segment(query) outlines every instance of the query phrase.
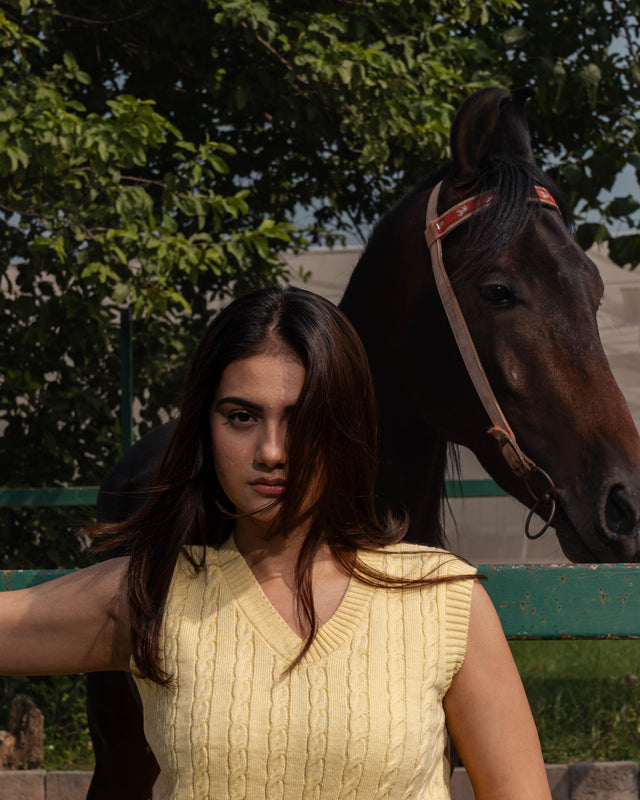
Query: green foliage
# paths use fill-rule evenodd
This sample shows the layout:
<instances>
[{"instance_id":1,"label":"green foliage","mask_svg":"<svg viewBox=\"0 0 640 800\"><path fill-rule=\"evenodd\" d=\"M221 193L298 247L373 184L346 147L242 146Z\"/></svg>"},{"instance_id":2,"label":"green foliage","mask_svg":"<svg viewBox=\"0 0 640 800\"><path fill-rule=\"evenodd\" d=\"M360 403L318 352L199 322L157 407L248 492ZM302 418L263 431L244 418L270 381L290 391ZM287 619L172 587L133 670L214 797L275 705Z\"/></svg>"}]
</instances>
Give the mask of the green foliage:
<instances>
[{"instance_id":1,"label":"green foliage","mask_svg":"<svg viewBox=\"0 0 640 800\"><path fill-rule=\"evenodd\" d=\"M24 678L18 677L0 679L0 728L5 728L10 702L16 696L21 695L29 698L43 712L45 738L43 768L51 770L71 769L76 770L93 769L94 763L93 751L88 728L85 704L85 676L57 676Z\"/></svg>"},{"instance_id":2,"label":"green foliage","mask_svg":"<svg viewBox=\"0 0 640 800\"><path fill-rule=\"evenodd\" d=\"M624 191L615 181L625 169L629 180L640 176L640 122L639 17L640 5L634 0L612 3L540 0L527 0L519 11L511 12L505 26L477 31L498 57L493 66L508 76L510 85L535 84L538 88L537 102L529 104L528 114L535 148L556 179L576 214L578 238L583 246L592 243L593 223L584 218L598 218L599 232L596 241L608 241L611 256L616 263L636 267L640 260L640 235L627 234L628 242L618 247L614 235L627 228L638 229L638 203L619 192Z\"/></svg>"},{"instance_id":3,"label":"green foliage","mask_svg":"<svg viewBox=\"0 0 640 800\"><path fill-rule=\"evenodd\" d=\"M226 192L239 184L251 188L250 216L292 218L301 208L310 212L309 239L332 242L346 227L364 234L374 218L389 207L390 201L442 161L452 114L470 91L496 78L484 70L493 54L477 36L451 35L463 26L499 24L501 12L518 7L514 0L417 4L409 0L372 0L346 5L341 0L317 4L245 0L193 0L174 8L155 0L141 5L119 0L89 14L78 0L52 0L35 4L23 23L34 36L43 31L48 50L42 54L42 64L55 64L69 50L92 79L81 94L88 108L101 108L116 88L134 97L153 97L156 108L194 143L213 130L217 140L234 148L238 155L217 184Z\"/></svg>"},{"instance_id":4,"label":"green foliage","mask_svg":"<svg viewBox=\"0 0 640 800\"><path fill-rule=\"evenodd\" d=\"M277 253L288 241L293 226L267 218L247 224L247 189L238 189L224 195L215 183L235 154L232 148L203 135L198 143L190 141L149 102L124 93L106 99L98 111L87 109L85 91L93 82L68 49L61 54L59 63L46 64L43 44L2 13L0 20L3 83L0 87L0 216L5 220L0 233L0 257L3 267L1 398L3 483L14 485L96 484L116 457L118 438L118 305L131 304L137 316L135 353L142 419L140 433L157 422L158 408L175 405L185 360L213 304L232 291L273 282L282 272ZM62 511L10 509L1 511L0 540L2 567L45 567L86 563L83 542L72 535L79 518Z\"/></svg>"}]
</instances>

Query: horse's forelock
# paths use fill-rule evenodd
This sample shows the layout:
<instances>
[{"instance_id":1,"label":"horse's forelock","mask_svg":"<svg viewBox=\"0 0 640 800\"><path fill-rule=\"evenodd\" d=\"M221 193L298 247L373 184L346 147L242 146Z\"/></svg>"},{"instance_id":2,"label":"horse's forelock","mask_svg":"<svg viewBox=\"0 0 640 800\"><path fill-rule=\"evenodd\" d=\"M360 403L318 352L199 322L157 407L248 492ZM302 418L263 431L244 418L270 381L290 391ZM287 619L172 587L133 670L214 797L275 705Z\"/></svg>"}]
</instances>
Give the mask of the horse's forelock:
<instances>
[{"instance_id":1,"label":"horse's forelock","mask_svg":"<svg viewBox=\"0 0 640 800\"><path fill-rule=\"evenodd\" d=\"M466 225L459 229L463 244L464 255L457 263L450 277L457 282L472 274L478 276L489 270L494 259L512 245L533 217L539 213L542 207L537 203L530 201L535 194L535 185L548 190L557 202L565 223L571 229L572 219L569 209L551 178L529 161L515 161L511 159L494 157L480 177L475 193L495 192L494 200L483 212L472 217Z\"/></svg>"}]
</instances>

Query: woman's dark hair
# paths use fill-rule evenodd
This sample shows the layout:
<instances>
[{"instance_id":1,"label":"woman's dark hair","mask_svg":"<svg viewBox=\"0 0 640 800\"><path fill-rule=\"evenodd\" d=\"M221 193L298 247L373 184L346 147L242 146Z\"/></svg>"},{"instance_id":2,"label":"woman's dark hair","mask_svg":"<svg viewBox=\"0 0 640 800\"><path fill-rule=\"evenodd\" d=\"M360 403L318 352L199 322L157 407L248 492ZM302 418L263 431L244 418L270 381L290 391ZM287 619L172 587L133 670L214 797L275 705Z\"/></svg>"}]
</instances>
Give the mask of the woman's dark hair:
<instances>
[{"instance_id":1,"label":"woman's dark hair","mask_svg":"<svg viewBox=\"0 0 640 800\"><path fill-rule=\"evenodd\" d=\"M287 427L287 486L271 529L285 536L303 523L308 529L297 564L299 612L311 631L294 665L304 656L314 638L317 627L311 590L311 566L320 547L327 546L344 569L364 580L385 585L396 584L366 567L357 557L357 549L376 549L401 540L407 525L390 517L382 523L375 512L374 491L377 468L377 419L373 385L364 348L348 319L330 302L305 290L279 287L255 291L237 299L217 314L200 339L188 371L178 424L159 468L157 485L142 509L124 523L102 527L111 547L131 544L128 586L133 656L139 673L162 684L170 680L159 665L159 639L165 600L176 563L186 544L219 547L232 534L234 514L217 481L212 459L209 422L212 403L224 369L236 360L270 352L293 352L305 369L305 380ZM318 487L309 506L310 487Z\"/></svg>"}]
</instances>

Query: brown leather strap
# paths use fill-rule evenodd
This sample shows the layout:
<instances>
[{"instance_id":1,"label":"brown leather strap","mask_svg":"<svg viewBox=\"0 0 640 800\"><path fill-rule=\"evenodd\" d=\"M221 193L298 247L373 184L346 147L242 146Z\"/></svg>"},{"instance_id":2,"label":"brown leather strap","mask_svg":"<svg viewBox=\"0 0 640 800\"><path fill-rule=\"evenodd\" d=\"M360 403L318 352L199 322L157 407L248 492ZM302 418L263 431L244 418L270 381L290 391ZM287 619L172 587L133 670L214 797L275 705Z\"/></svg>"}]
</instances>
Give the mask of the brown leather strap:
<instances>
[{"instance_id":1,"label":"brown leather strap","mask_svg":"<svg viewBox=\"0 0 640 800\"><path fill-rule=\"evenodd\" d=\"M472 216L486 209L495 196L493 192L474 196L460 203L438 216L437 211L438 199L442 181L431 192L427 206L425 236L430 252L433 272L440 297L467 371L492 424L488 431L497 441L505 459L514 473L520 477L525 478L535 472L542 472L555 493L555 488L550 478L529 458L522 452L493 392L479 357L443 263L441 239ZM533 202L539 202L549 206L560 212L551 195L541 187L536 187L536 197L531 198Z\"/></svg>"}]
</instances>

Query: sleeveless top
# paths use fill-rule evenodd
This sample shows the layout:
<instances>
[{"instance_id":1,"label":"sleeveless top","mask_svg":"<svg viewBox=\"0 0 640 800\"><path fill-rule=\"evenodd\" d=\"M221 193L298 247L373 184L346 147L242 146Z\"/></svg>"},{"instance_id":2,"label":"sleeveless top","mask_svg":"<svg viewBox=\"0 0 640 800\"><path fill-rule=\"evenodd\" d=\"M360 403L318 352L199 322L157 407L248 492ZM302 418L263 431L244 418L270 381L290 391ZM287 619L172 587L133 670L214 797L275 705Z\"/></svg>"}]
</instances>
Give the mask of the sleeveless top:
<instances>
[{"instance_id":1,"label":"sleeveless top","mask_svg":"<svg viewBox=\"0 0 640 800\"><path fill-rule=\"evenodd\" d=\"M444 800L450 797L446 730L442 700L464 658L473 581L464 579L421 588L395 589L369 587L353 577L336 612L320 629L303 661L288 673L286 669L298 653L302 642L269 602L231 538L218 550L207 548L205 568L196 573L184 556L177 565L166 602L161 643L162 667L175 678L169 688L135 677L143 702L146 736L169 786L171 800L371 800L375 798ZM391 575L408 577L473 574L474 569L445 551L402 543L375 554L359 553L363 561ZM202 549L193 547L192 553L198 560Z\"/></svg>"}]
</instances>

